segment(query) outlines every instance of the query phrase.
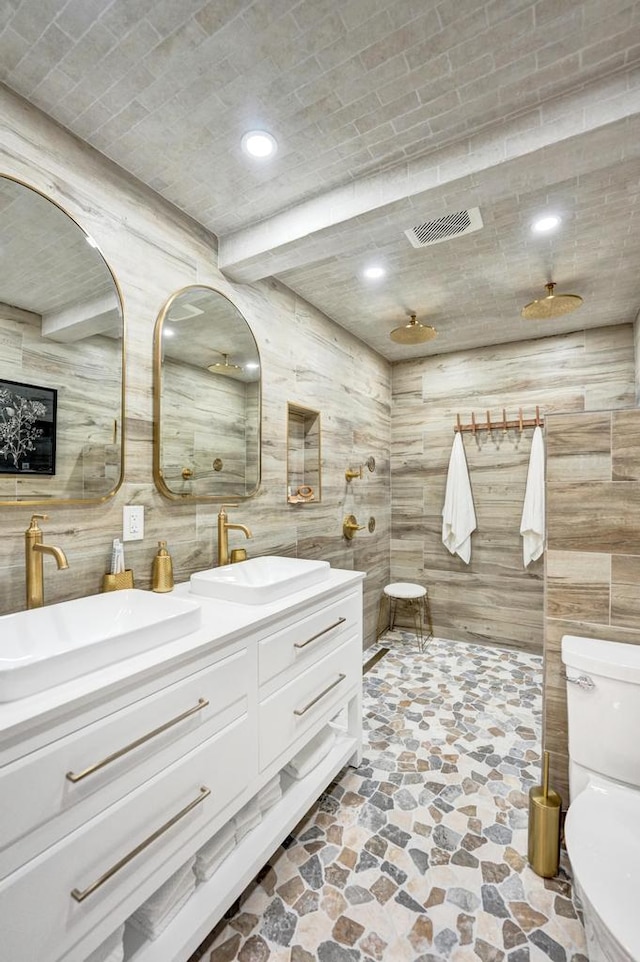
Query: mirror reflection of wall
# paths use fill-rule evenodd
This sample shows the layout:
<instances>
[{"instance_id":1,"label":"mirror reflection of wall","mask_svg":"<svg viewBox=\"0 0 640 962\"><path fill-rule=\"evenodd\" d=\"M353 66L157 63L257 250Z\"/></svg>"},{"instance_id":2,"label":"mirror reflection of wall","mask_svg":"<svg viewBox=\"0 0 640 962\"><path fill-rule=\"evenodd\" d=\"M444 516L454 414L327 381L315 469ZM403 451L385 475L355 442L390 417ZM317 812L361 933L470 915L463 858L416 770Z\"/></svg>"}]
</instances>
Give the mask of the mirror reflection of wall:
<instances>
[{"instance_id":1,"label":"mirror reflection of wall","mask_svg":"<svg viewBox=\"0 0 640 962\"><path fill-rule=\"evenodd\" d=\"M99 502L115 493L122 479L123 366L124 322L120 296L113 275L90 237L61 208L36 191L6 176L0 176L0 503ZM57 398L56 418L52 417L50 398Z\"/></svg>"},{"instance_id":2,"label":"mirror reflection of wall","mask_svg":"<svg viewBox=\"0 0 640 962\"><path fill-rule=\"evenodd\" d=\"M154 475L159 490L170 499L215 500L250 497L256 492L260 479L260 361L256 343L248 324L234 305L223 295L211 288L196 285L177 292L167 303L157 322L155 336L155 416Z\"/></svg>"}]
</instances>

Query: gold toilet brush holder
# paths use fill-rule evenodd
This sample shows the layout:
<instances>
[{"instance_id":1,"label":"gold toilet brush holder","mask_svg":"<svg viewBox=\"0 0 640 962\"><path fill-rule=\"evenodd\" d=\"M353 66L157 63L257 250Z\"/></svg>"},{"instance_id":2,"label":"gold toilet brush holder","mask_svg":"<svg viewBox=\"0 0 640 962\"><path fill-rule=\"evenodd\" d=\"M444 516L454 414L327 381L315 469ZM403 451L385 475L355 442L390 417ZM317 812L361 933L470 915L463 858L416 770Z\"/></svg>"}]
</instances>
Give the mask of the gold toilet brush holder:
<instances>
[{"instance_id":1,"label":"gold toilet brush holder","mask_svg":"<svg viewBox=\"0 0 640 962\"><path fill-rule=\"evenodd\" d=\"M544 878L551 878L557 875L559 866L560 846L560 829L562 802L560 795L549 787L549 753L545 750L543 764L543 785L530 788L529 797L528 851L528 860L534 872Z\"/></svg>"}]
</instances>

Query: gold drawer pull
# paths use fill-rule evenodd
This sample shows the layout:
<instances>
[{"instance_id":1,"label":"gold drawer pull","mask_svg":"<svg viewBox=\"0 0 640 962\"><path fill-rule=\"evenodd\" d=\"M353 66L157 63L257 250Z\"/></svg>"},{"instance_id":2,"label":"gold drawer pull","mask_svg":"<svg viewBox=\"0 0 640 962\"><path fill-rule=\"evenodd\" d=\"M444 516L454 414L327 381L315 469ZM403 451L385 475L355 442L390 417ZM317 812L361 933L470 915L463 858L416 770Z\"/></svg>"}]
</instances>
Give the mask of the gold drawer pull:
<instances>
[{"instance_id":1,"label":"gold drawer pull","mask_svg":"<svg viewBox=\"0 0 640 962\"><path fill-rule=\"evenodd\" d=\"M326 628L309 638L303 642L296 642L294 645L295 648L300 649L304 648L304 647L345 622L347 618L341 617L338 620Z\"/></svg>"},{"instance_id":2,"label":"gold drawer pull","mask_svg":"<svg viewBox=\"0 0 640 962\"><path fill-rule=\"evenodd\" d=\"M70 893L74 900L81 902L94 892L145 849L193 809L200 804L211 794L211 790L203 786L200 789L200 794L179 812L110 868L99 878L82 891L75 888Z\"/></svg>"},{"instance_id":3,"label":"gold drawer pull","mask_svg":"<svg viewBox=\"0 0 640 962\"><path fill-rule=\"evenodd\" d=\"M70 772L66 773L66 779L74 783L78 782L145 743L175 725L209 705L209 701L201 697L196 705L150 732L146 734L79 773Z\"/></svg>"},{"instance_id":4,"label":"gold drawer pull","mask_svg":"<svg viewBox=\"0 0 640 962\"><path fill-rule=\"evenodd\" d=\"M337 679L315 697L305 706L303 708L294 710L294 715L299 716L303 715L321 699L346 678L346 674L340 673Z\"/></svg>"}]
</instances>

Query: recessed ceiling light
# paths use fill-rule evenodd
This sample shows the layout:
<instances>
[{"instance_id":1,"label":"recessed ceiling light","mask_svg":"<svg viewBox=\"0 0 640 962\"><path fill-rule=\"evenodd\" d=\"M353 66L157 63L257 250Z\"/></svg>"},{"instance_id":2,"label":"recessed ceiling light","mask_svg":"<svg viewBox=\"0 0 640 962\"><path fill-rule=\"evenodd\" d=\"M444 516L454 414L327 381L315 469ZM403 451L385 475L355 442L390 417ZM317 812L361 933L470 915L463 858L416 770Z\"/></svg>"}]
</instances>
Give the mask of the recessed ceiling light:
<instances>
[{"instance_id":1,"label":"recessed ceiling light","mask_svg":"<svg viewBox=\"0 0 640 962\"><path fill-rule=\"evenodd\" d=\"M241 142L242 149L247 154L252 157L263 159L273 155L277 149L277 143L274 137L269 133L265 131L249 131L243 135Z\"/></svg>"},{"instance_id":2,"label":"recessed ceiling light","mask_svg":"<svg viewBox=\"0 0 640 962\"><path fill-rule=\"evenodd\" d=\"M245 365L245 369L248 370L255 370L259 369L259 363L257 362L247 362Z\"/></svg>"},{"instance_id":3,"label":"recessed ceiling light","mask_svg":"<svg viewBox=\"0 0 640 962\"><path fill-rule=\"evenodd\" d=\"M368 279L372 280L376 280L381 278L385 276L386 272L384 268L380 266L376 265L372 265L363 271L363 276Z\"/></svg>"},{"instance_id":4,"label":"recessed ceiling light","mask_svg":"<svg viewBox=\"0 0 640 962\"><path fill-rule=\"evenodd\" d=\"M173 329L167 327L163 327L162 334L163 337L173 337L175 333Z\"/></svg>"},{"instance_id":5,"label":"recessed ceiling light","mask_svg":"<svg viewBox=\"0 0 640 962\"><path fill-rule=\"evenodd\" d=\"M537 233L546 233L552 231L559 225L561 220L559 216L555 215L545 215L535 220L532 225L532 230Z\"/></svg>"}]
</instances>

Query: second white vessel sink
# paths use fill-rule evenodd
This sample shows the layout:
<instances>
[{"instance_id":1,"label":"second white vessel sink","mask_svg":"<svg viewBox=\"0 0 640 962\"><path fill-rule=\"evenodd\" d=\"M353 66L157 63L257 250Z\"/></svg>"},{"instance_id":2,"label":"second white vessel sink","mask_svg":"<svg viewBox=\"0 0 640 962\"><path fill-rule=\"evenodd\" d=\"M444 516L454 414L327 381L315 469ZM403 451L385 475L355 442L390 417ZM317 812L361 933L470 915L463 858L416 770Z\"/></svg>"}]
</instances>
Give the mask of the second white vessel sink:
<instances>
[{"instance_id":1,"label":"second white vessel sink","mask_svg":"<svg viewBox=\"0 0 640 962\"><path fill-rule=\"evenodd\" d=\"M201 607L196 601L135 589L126 589L87 597L6 615L0 617L0 702L12 701L38 692L174 640L195 630L201 625Z\"/></svg>"},{"instance_id":2,"label":"second white vessel sink","mask_svg":"<svg viewBox=\"0 0 640 962\"><path fill-rule=\"evenodd\" d=\"M278 600L293 592L315 585L329 576L330 566L328 562L277 556L264 556L233 564L210 569L191 575L190 581L192 593L212 598L252 605L263 604Z\"/></svg>"}]
</instances>

